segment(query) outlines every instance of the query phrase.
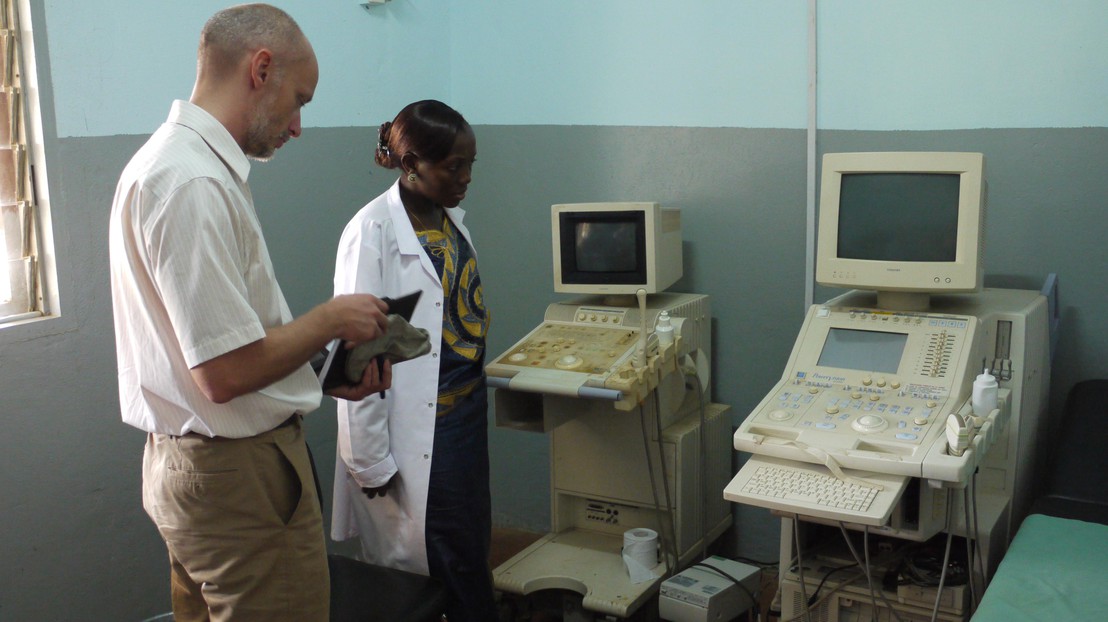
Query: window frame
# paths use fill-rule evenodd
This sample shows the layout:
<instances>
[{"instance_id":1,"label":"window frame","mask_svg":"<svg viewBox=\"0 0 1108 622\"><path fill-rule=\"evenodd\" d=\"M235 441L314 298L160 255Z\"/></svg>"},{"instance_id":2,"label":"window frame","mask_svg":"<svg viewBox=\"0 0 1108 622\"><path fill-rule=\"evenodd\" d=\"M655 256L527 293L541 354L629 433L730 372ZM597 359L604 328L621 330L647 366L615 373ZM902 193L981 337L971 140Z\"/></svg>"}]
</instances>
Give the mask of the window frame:
<instances>
[{"instance_id":1,"label":"window frame","mask_svg":"<svg viewBox=\"0 0 1108 622\"><path fill-rule=\"evenodd\" d=\"M18 196L11 196L1 211L0 233L17 248L8 248L8 257L0 257L0 269L8 269L16 278L12 284L13 296L11 301L0 303L0 330L50 316L51 310L57 308L56 278L50 278L53 274L52 238L49 234L49 214L46 188L42 125L34 38L31 31L31 6L28 0L0 0L0 26L4 30L0 43L5 57L13 57L11 63L3 62L0 85L8 95L11 109L9 129L0 130L13 146L13 180ZM18 228L14 234L8 227Z\"/></svg>"}]
</instances>

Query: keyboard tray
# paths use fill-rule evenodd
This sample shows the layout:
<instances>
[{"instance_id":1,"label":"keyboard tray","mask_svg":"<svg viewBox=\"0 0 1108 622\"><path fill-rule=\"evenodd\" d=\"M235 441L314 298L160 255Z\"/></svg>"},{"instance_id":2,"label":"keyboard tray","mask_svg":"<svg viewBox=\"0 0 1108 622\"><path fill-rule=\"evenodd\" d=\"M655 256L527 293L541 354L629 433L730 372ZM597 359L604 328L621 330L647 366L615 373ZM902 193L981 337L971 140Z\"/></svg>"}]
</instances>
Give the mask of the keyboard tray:
<instances>
[{"instance_id":1,"label":"keyboard tray","mask_svg":"<svg viewBox=\"0 0 1108 622\"><path fill-rule=\"evenodd\" d=\"M826 477L829 486L842 483L826 466L756 455L752 455L724 490L724 498L730 501L801 515L872 526L882 526L887 523L908 482L908 476L883 474L843 469L847 475L880 488L868 501L868 507L858 508L853 503L841 502L816 503L807 495L790 492L789 482L796 478L820 480ZM755 485L756 481L765 479L768 473L771 478L771 482ZM778 484L773 483L775 475L781 477Z\"/></svg>"}]
</instances>

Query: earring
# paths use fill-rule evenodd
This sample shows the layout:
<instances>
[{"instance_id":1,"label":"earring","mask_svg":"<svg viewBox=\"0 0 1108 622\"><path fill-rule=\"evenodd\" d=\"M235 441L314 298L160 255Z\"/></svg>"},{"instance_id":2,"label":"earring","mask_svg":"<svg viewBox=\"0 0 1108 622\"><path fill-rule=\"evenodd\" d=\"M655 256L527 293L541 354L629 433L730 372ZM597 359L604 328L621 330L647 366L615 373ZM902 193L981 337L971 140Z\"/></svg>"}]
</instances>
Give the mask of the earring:
<instances>
[{"instance_id":1,"label":"earring","mask_svg":"<svg viewBox=\"0 0 1108 622\"><path fill-rule=\"evenodd\" d=\"M408 174L407 179L410 183L414 183L417 179L417 175L413 172Z\"/></svg>"}]
</instances>

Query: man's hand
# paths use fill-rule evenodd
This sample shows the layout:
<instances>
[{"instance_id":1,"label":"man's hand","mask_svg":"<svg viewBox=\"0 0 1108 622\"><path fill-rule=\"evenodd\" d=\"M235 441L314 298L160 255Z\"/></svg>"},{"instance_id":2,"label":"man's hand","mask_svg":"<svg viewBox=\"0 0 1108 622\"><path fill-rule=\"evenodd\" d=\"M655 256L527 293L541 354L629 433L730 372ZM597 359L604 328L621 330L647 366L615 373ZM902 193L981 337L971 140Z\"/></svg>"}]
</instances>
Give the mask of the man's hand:
<instances>
[{"instance_id":1,"label":"man's hand","mask_svg":"<svg viewBox=\"0 0 1108 622\"><path fill-rule=\"evenodd\" d=\"M370 500L379 495L384 498L391 485L395 476L394 474L384 485L377 487L362 487L362 490Z\"/></svg>"},{"instance_id":2,"label":"man's hand","mask_svg":"<svg viewBox=\"0 0 1108 622\"><path fill-rule=\"evenodd\" d=\"M387 304L376 297L368 294L349 294L336 296L326 303L336 323L336 336L348 342L350 347L373 339L385 333L388 326L387 314L388 310Z\"/></svg>"},{"instance_id":3,"label":"man's hand","mask_svg":"<svg viewBox=\"0 0 1108 622\"><path fill-rule=\"evenodd\" d=\"M328 390L327 394L337 398L353 401L359 401L372 394L384 391L392 386L391 361L385 360L383 366L379 368L378 359L374 359L366 368L360 383L356 385L341 385Z\"/></svg>"}]
</instances>

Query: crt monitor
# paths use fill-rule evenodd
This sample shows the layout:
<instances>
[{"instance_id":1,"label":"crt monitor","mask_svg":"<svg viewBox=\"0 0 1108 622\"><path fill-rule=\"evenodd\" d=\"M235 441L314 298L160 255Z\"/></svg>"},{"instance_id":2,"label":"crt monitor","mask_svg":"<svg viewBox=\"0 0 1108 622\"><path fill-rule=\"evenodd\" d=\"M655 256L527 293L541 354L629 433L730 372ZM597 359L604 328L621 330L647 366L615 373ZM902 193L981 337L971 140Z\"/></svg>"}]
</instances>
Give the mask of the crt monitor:
<instances>
[{"instance_id":1,"label":"crt monitor","mask_svg":"<svg viewBox=\"0 0 1108 622\"><path fill-rule=\"evenodd\" d=\"M660 293L681 278L683 269L680 212L677 208L666 208L652 202L614 202L599 203L558 204L552 206L552 232L554 288L558 293L595 294L609 296L635 295L641 288L648 294Z\"/></svg>"},{"instance_id":2,"label":"crt monitor","mask_svg":"<svg viewBox=\"0 0 1108 622\"><path fill-rule=\"evenodd\" d=\"M879 307L900 310L926 310L930 294L978 291L981 287L986 185L984 179L984 155L976 153L930 152L888 152L880 153L830 153L823 157L815 280L822 285L878 291Z\"/></svg>"}]
</instances>

